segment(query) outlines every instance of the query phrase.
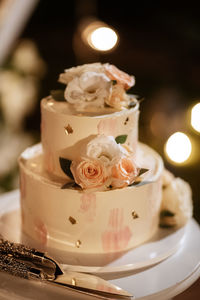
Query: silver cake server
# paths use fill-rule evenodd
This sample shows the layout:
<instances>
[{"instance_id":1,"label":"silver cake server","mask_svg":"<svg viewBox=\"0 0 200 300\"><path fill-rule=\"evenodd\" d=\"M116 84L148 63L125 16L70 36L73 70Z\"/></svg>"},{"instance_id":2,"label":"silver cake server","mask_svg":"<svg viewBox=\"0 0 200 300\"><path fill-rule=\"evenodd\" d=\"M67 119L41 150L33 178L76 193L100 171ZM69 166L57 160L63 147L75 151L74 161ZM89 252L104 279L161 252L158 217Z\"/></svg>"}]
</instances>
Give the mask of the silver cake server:
<instances>
[{"instance_id":1,"label":"silver cake server","mask_svg":"<svg viewBox=\"0 0 200 300\"><path fill-rule=\"evenodd\" d=\"M126 291L120 288L97 276L78 272L63 271L57 262L44 253L20 244L10 242L1 238L0 239L0 271L3 271L13 275L27 279L35 279L42 280L46 283L55 285L66 288L75 290L80 293L92 294L101 299L134 299L134 297Z\"/></svg>"}]
</instances>

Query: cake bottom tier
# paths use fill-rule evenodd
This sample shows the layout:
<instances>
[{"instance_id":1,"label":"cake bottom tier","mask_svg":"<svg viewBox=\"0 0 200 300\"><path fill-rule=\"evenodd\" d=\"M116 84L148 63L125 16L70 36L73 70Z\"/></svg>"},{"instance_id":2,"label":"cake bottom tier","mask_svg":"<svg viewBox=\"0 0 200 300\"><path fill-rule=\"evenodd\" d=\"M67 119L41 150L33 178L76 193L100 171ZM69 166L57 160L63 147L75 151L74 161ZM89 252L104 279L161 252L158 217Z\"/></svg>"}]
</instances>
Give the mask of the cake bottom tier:
<instances>
[{"instance_id":1,"label":"cake bottom tier","mask_svg":"<svg viewBox=\"0 0 200 300\"><path fill-rule=\"evenodd\" d=\"M123 253L151 238L158 228L160 206L162 196L161 181L161 177L163 169L163 163L161 158L154 150L143 144L139 144L138 160L142 166L150 169L144 176L141 184L125 188L98 192L86 192L70 188L62 189L64 182L55 182L42 170L42 146L38 144L24 151L19 159L20 171L21 208L22 220L22 230L30 239L45 249L52 249L60 251L64 253L74 253L74 255L93 254L116 254Z\"/></svg>"}]
</instances>

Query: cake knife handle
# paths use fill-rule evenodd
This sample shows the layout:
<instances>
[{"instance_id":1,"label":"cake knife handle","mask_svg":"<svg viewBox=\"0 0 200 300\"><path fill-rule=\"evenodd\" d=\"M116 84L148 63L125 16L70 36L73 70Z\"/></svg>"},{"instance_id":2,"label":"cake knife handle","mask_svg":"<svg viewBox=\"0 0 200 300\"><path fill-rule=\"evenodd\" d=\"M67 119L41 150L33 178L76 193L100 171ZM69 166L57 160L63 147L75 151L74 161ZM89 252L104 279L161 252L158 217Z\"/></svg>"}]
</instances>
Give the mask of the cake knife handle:
<instances>
[{"instance_id":1,"label":"cake knife handle","mask_svg":"<svg viewBox=\"0 0 200 300\"><path fill-rule=\"evenodd\" d=\"M28 261L38 266L41 266L50 269L55 273L62 274L61 270L54 260L49 257L43 252L41 252L35 249L36 248L31 248L22 244L18 243L11 242L0 237L0 254L5 255L11 255L17 259L25 261Z\"/></svg>"},{"instance_id":2,"label":"cake knife handle","mask_svg":"<svg viewBox=\"0 0 200 300\"><path fill-rule=\"evenodd\" d=\"M9 255L4 255L0 253L0 271L3 271L12 275L23 278L28 279L32 278L33 279L45 279L45 275L41 269L36 268L30 264L25 263L16 259L12 255L8 254Z\"/></svg>"}]
</instances>

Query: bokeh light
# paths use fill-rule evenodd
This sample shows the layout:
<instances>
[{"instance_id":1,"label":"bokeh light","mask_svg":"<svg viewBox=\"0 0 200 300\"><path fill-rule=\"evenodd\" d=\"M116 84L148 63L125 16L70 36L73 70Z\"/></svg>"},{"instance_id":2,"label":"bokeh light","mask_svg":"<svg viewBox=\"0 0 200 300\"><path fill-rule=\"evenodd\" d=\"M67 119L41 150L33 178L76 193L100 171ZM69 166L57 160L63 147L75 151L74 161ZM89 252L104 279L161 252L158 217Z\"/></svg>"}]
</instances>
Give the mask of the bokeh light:
<instances>
[{"instance_id":1,"label":"bokeh light","mask_svg":"<svg viewBox=\"0 0 200 300\"><path fill-rule=\"evenodd\" d=\"M199 132L200 132L200 103L196 103L198 104L194 105L191 111L191 124L194 129Z\"/></svg>"},{"instance_id":2,"label":"bokeh light","mask_svg":"<svg viewBox=\"0 0 200 300\"><path fill-rule=\"evenodd\" d=\"M167 141L165 147L165 152L168 158L172 161L176 163L182 163L186 161L190 156L192 149L192 145L190 140L188 136L185 134L181 132L177 132L173 134L172 134Z\"/></svg>"},{"instance_id":3,"label":"bokeh light","mask_svg":"<svg viewBox=\"0 0 200 300\"><path fill-rule=\"evenodd\" d=\"M110 51L114 49L118 43L119 41L119 37L116 31L108 25L105 23L99 20L93 20L89 18L84 21L81 22L79 26L79 30L81 33L81 37L84 43L88 46L94 50L102 52Z\"/></svg>"},{"instance_id":4,"label":"bokeh light","mask_svg":"<svg viewBox=\"0 0 200 300\"><path fill-rule=\"evenodd\" d=\"M99 27L92 32L90 36L90 45L95 49L101 51L107 51L113 49L116 44L118 40L118 37L115 31L112 29L108 27Z\"/></svg>"}]
</instances>

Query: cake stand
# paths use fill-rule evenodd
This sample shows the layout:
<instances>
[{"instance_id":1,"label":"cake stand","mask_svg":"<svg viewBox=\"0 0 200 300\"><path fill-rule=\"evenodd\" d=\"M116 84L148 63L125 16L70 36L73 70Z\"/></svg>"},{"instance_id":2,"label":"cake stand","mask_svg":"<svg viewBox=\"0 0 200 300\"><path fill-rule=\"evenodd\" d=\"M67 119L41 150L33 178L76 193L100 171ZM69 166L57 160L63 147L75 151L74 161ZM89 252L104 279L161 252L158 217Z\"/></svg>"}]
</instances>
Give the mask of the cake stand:
<instances>
[{"instance_id":1,"label":"cake stand","mask_svg":"<svg viewBox=\"0 0 200 300\"><path fill-rule=\"evenodd\" d=\"M200 276L200 227L196 221L193 219L187 224L184 236L181 240L179 248L173 253L166 258L154 264L147 265L126 275L120 275L116 273L116 279L109 279L105 277L107 280L134 295L136 299L145 300L170 299L185 290L195 282ZM10 275L0 272L0 299L16 299L14 300L37 299L52 300L57 297L59 300L66 299L74 300L75 299L98 299L98 296L80 294L76 292L62 288L51 286L45 283L36 281L30 281L23 279L14 277ZM5 231L9 229L9 237L15 241L20 229L17 219L15 219L13 212L19 210L19 190L4 194L0 198L0 234L4 235ZM11 217L5 218L6 215Z\"/></svg>"}]
</instances>

